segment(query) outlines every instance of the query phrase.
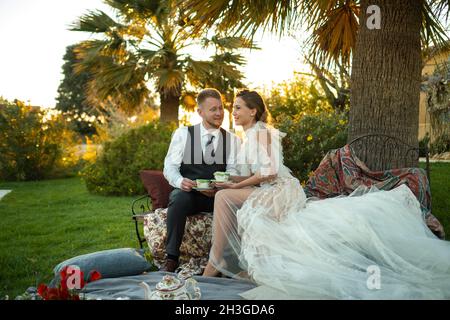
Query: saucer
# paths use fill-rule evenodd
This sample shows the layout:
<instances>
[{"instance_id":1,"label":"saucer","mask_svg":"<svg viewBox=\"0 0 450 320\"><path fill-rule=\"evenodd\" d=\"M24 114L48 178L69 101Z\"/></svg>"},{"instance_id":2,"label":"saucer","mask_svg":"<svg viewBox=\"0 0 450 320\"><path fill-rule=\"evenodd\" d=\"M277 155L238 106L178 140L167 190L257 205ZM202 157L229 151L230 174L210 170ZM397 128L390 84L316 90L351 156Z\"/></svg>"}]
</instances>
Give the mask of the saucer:
<instances>
[{"instance_id":1,"label":"saucer","mask_svg":"<svg viewBox=\"0 0 450 320\"><path fill-rule=\"evenodd\" d=\"M204 188L192 187L192 189L194 189L198 191L201 191L212 190L215 188L212 187L208 188Z\"/></svg>"}]
</instances>

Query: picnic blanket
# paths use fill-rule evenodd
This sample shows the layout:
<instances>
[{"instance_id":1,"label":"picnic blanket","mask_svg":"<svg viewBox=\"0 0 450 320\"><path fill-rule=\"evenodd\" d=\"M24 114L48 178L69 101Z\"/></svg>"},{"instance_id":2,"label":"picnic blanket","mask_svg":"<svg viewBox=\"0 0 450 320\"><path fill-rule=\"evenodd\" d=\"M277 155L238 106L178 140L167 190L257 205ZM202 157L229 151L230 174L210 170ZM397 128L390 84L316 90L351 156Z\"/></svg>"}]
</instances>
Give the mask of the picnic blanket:
<instances>
[{"instance_id":1,"label":"picnic blanket","mask_svg":"<svg viewBox=\"0 0 450 320\"><path fill-rule=\"evenodd\" d=\"M158 282L160 282L165 274L176 274L157 271L139 275L114 278L107 278L98 280L87 284L82 291L88 299L114 300L121 299L140 300L144 299L144 290L139 284L144 281L153 289ZM256 285L251 282L226 278L221 278L194 276L202 295L201 300L240 300L244 299L239 294L248 290L253 289Z\"/></svg>"},{"instance_id":2,"label":"picnic blanket","mask_svg":"<svg viewBox=\"0 0 450 320\"><path fill-rule=\"evenodd\" d=\"M375 187L380 190L390 190L402 184L406 184L410 188L417 198L420 203L424 220L432 232L441 239L445 239L445 233L442 225L435 216L431 214L431 193L428 179L425 171L420 168L401 168L382 171L371 171L361 160L357 158L351 147L347 144L341 148L329 151L322 160L312 176L308 180L305 187L305 192L308 198L315 197L321 199L343 195L349 195L359 187L363 186L370 187Z\"/></svg>"}]
</instances>

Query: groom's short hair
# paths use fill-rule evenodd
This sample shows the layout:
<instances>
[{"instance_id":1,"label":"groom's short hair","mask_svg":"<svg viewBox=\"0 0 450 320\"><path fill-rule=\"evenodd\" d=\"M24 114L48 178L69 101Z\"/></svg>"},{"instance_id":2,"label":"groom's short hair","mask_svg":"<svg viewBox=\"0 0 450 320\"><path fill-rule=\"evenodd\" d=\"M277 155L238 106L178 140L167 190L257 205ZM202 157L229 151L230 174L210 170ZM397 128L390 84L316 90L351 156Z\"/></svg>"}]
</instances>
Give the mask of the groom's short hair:
<instances>
[{"instance_id":1,"label":"groom's short hair","mask_svg":"<svg viewBox=\"0 0 450 320\"><path fill-rule=\"evenodd\" d=\"M220 93L217 89L211 88L205 88L207 89L203 89L197 96L197 98L196 100L198 105L202 104L207 98L214 98L219 100L222 101L222 97Z\"/></svg>"}]
</instances>

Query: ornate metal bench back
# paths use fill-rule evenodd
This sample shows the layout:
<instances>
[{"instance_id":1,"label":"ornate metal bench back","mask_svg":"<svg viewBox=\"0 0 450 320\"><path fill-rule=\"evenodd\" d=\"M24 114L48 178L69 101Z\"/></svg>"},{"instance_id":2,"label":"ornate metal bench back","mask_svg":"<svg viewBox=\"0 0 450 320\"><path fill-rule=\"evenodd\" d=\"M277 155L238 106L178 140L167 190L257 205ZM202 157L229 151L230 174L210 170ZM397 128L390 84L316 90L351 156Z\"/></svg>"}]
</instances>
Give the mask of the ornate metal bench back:
<instances>
[{"instance_id":1,"label":"ornate metal bench back","mask_svg":"<svg viewBox=\"0 0 450 320\"><path fill-rule=\"evenodd\" d=\"M427 146L423 149L416 147L410 145L393 136L382 134L368 134L356 138L348 143L360 160L367 164L369 168L373 170L402 168L409 167L416 167L419 159L420 151L423 150L426 155L426 172L429 184L430 182L429 153ZM369 152L374 152L376 160L374 165L370 165L367 160ZM382 159L393 159L388 163L382 163ZM380 161L376 161L379 157Z\"/></svg>"},{"instance_id":2,"label":"ornate metal bench back","mask_svg":"<svg viewBox=\"0 0 450 320\"><path fill-rule=\"evenodd\" d=\"M143 243L146 241L144 237L140 235L138 217L139 215L143 215L149 212L150 210L150 198L147 194L136 199L132 202L132 217L134 221L135 225L135 229L139 244L141 249L143 248Z\"/></svg>"}]
</instances>

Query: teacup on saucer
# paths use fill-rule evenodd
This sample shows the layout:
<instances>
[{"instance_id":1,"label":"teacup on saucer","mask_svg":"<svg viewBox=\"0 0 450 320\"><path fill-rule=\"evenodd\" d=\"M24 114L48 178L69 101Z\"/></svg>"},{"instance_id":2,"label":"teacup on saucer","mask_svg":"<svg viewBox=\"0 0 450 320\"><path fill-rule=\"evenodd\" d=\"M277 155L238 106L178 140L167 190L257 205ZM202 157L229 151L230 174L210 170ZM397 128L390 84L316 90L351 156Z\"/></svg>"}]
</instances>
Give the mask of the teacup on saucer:
<instances>
[{"instance_id":1,"label":"teacup on saucer","mask_svg":"<svg viewBox=\"0 0 450 320\"><path fill-rule=\"evenodd\" d=\"M228 182L230 177L230 173L224 172L219 172L219 171L214 173L215 182Z\"/></svg>"},{"instance_id":2,"label":"teacup on saucer","mask_svg":"<svg viewBox=\"0 0 450 320\"><path fill-rule=\"evenodd\" d=\"M210 180L206 179L196 179L197 187L199 189L209 189L210 187Z\"/></svg>"}]
</instances>

